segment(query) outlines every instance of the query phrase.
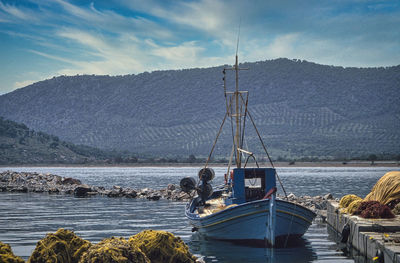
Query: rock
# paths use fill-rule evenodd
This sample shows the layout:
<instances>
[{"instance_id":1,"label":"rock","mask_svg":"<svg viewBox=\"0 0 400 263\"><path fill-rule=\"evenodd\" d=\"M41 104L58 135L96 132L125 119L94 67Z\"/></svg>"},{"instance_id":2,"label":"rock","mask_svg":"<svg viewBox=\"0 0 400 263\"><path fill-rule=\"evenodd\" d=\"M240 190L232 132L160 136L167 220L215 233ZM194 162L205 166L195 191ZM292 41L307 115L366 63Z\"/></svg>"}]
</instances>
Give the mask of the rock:
<instances>
[{"instance_id":1,"label":"rock","mask_svg":"<svg viewBox=\"0 0 400 263\"><path fill-rule=\"evenodd\" d=\"M107 195L108 197L108 194L112 191L110 190L98 190L98 193L102 195Z\"/></svg>"},{"instance_id":2,"label":"rock","mask_svg":"<svg viewBox=\"0 0 400 263\"><path fill-rule=\"evenodd\" d=\"M28 261L30 263L55 262L63 262L78 263L82 255L90 248L91 244L89 241L84 240L76 235L72 231L66 230L62 229L58 229L56 233L50 233L44 238L37 243L36 247L33 252Z\"/></svg>"},{"instance_id":3,"label":"rock","mask_svg":"<svg viewBox=\"0 0 400 263\"><path fill-rule=\"evenodd\" d=\"M322 210L327 210L327 201L325 200L321 202L317 202L315 205L317 209Z\"/></svg>"},{"instance_id":4,"label":"rock","mask_svg":"<svg viewBox=\"0 0 400 263\"><path fill-rule=\"evenodd\" d=\"M12 192L19 192L26 193L28 192L28 188L25 186L19 186L15 187L13 190L12 188Z\"/></svg>"},{"instance_id":5,"label":"rock","mask_svg":"<svg viewBox=\"0 0 400 263\"><path fill-rule=\"evenodd\" d=\"M107 195L109 197L120 197L122 196L121 192L118 191L114 189L110 191Z\"/></svg>"},{"instance_id":6,"label":"rock","mask_svg":"<svg viewBox=\"0 0 400 263\"><path fill-rule=\"evenodd\" d=\"M24 263L24 261L22 258L15 256L11 249L10 245L4 243L0 241L0 262L11 263Z\"/></svg>"},{"instance_id":7,"label":"rock","mask_svg":"<svg viewBox=\"0 0 400 263\"><path fill-rule=\"evenodd\" d=\"M63 178L59 176L55 175L48 175L49 177L48 176L48 181L49 181L53 184L61 184L62 182L62 180Z\"/></svg>"},{"instance_id":8,"label":"rock","mask_svg":"<svg viewBox=\"0 0 400 263\"><path fill-rule=\"evenodd\" d=\"M292 193L291 193L287 196L289 200L290 198L291 200L296 199L296 196Z\"/></svg>"},{"instance_id":9,"label":"rock","mask_svg":"<svg viewBox=\"0 0 400 263\"><path fill-rule=\"evenodd\" d=\"M59 193L59 189L55 188L57 187L53 187L48 189L48 193Z\"/></svg>"},{"instance_id":10,"label":"rock","mask_svg":"<svg viewBox=\"0 0 400 263\"><path fill-rule=\"evenodd\" d=\"M45 192L45 189L42 187L40 186L35 188L34 187L33 192L39 193L41 193Z\"/></svg>"},{"instance_id":11,"label":"rock","mask_svg":"<svg viewBox=\"0 0 400 263\"><path fill-rule=\"evenodd\" d=\"M139 189L138 196L143 197L147 196L150 192L150 189L148 188L144 188L140 190Z\"/></svg>"},{"instance_id":12,"label":"rock","mask_svg":"<svg viewBox=\"0 0 400 263\"><path fill-rule=\"evenodd\" d=\"M68 189L63 192L66 194L72 194L70 195L74 194L74 190L72 189Z\"/></svg>"},{"instance_id":13,"label":"rock","mask_svg":"<svg viewBox=\"0 0 400 263\"><path fill-rule=\"evenodd\" d=\"M126 197L131 198L135 198L137 196L137 192L135 190L128 188L126 189L124 189L123 195Z\"/></svg>"},{"instance_id":14,"label":"rock","mask_svg":"<svg viewBox=\"0 0 400 263\"><path fill-rule=\"evenodd\" d=\"M112 237L103 240L99 243L89 248L83 255L79 262L79 263L96 262L101 262L124 263L151 263L147 256L135 245L121 237L119 238Z\"/></svg>"},{"instance_id":15,"label":"rock","mask_svg":"<svg viewBox=\"0 0 400 263\"><path fill-rule=\"evenodd\" d=\"M113 186L113 190L115 190L121 192L122 192L122 188L119 186Z\"/></svg>"},{"instance_id":16,"label":"rock","mask_svg":"<svg viewBox=\"0 0 400 263\"><path fill-rule=\"evenodd\" d=\"M176 189L176 186L173 184L169 184L168 183L167 190L172 191Z\"/></svg>"},{"instance_id":17,"label":"rock","mask_svg":"<svg viewBox=\"0 0 400 263\"><path fill-rule=\"evenodd\" d=\"M69 178L64 178L61 180L61 184L66 185L72 185L77 184L75 185L80 185L82 184L80 180L73 178L67 177Z\"/></svg>"},{"instance_id":18,"label":"rock","mask_svg":"<svg viewBox=\"0 0 400 263\"><path fill-rule=\"evenodd\" d=\"M148 196L147 197L148 200L158 201L161 197L161 195L153 194Z\"/></svg>"},{"instance_id":19,"label":"rock","mask_svg":"<svg viewBox=\"0 0 400 263\"><path fill-rule=\"evenodd\" d=\"M77 186L74 190L74 196L77 197L84 197L88 195L88 192L91 192L91 188L87 185L85 184L84 184Z\"/></svg>"},{"instance_id":20,"label":"rock","mask_svg":"<svg viewBox=\"0 0 400 263\"><path fill-rule=\"evenodd\" d=\"M119 186L113 186L112 190L109 192L108 192L107 196L110 197L121 197L122 195L122 188Z\"/></svg>"},{"instance_id":21,"label":"rock","mask_svg":"<svg viewBox=\"0 0 400 263\"><path fill-rule=\"evenodd\" d=\"M166 262L183 263L194 263L196 259L189 251L188 247L180 238L175 236L171 233L165 231L145 230L129 238L129 243L140 248L141 251L143 251L152 263L162 263Z\"/></svg>"},{"instance_id":22,"label":"rock","mask_svg":"<svg viewBox=\"0 0 400 263\"><path fill-rule=\"evenodd\" d=\"M331 193L327 193L329 194L324 195L323 199L328 200L332 200L333 199L333 195Z\"/></svg>"}]
</instances>

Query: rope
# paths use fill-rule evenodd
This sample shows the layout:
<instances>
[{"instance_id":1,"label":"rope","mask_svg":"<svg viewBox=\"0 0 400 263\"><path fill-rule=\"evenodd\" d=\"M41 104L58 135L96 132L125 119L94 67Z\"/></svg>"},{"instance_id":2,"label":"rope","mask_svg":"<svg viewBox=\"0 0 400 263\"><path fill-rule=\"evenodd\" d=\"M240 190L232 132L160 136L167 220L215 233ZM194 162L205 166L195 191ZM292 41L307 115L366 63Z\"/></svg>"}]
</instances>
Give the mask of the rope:
<instances>
[{"instance_id":1,"label":"rope","mask_svg":"<svg viewBox=\"0 0 400 263\"><path fill-rule=\"evenodd\" d=\"M258 130L252 117L250 113L250 111L248 111L248 114L252 123L254 127L258 137L261 143L268 158L272 167L273 168L275 169L273 162L272 161L264 143ZM275 171L275 173L281 186L286 198L287 200L288 198L286 191L278 174L276 170Z\"/></svg>"},{"instance_id":2,"label":"rope","mask_svg":"<svg viewBox=\"0 0 400 263\"><path fill-rule=\"evenodd\" d=\"M235 145L236 145L234 137L233 123L233 119L232 114L230 114L231 128L233 147L236 148ZM236 165L238 163L238 159L237 152L238 151L234 150L235 157L235 161ZM231 97L230 102L230 109L232 113L232 103L233 97Z\"/></svg>"},{"instance_id":3,"label":"rope","mask_svg":"<svg viewBox=\"0 0 400 263\"><path fill-rule=\"evenodd\" d=\"M232 164L232 160L234 151L234 145L232 145L232 150L231 152L229 161L227 169L227 176L230 176L230 169Z\"/></svg>"},{"instance_id":4,"label":"rope","mask_svg":"<svg viewBox=\"0 0 400 263\"><path fill-rule=\"evenodd\" d=\"M245 112L244 116L243 125L242 135L240 148L243 148L243 144L245 131L246 119L247 115L248 97L247 95L245 106ZM244 101L242 94L240 94L242 101Z\"/></svg>"},{"instance_id":5,"label":"rope","mask_svg":"<svg viewBox=\"0 0 400 263\"><path fill-rule=\"evenodd\" d=\"M212 154L214 150L218 139L221 133L223 126L228 115L228 111L225 115L218 132L215 140L213 144L212 148L205 164L204 168L207 168L209 162L211 158Z\"/></svg>"}]
</instances>

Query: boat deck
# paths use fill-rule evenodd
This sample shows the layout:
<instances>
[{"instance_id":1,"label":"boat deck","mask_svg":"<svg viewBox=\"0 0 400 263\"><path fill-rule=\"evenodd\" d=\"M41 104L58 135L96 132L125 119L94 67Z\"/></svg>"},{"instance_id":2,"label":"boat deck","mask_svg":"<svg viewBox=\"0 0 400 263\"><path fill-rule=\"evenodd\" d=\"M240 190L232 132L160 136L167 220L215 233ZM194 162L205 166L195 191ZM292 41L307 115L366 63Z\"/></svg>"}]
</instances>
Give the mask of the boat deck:
<instances>
[{"instance_id":1,"label":"boat deck","mask_svg":"<svg viewBox=\"0 0 400 263\"><path fill-rule=\"evenodd\" d=\"M206 205L203 207L199 208L196 210L197 214L201 217L204 217L223 210L237 205L238 204L225 205L225 199L224 197L220 197L218 198L217 198L209 200L206 201Z\"/></svg>"}]
</instances>

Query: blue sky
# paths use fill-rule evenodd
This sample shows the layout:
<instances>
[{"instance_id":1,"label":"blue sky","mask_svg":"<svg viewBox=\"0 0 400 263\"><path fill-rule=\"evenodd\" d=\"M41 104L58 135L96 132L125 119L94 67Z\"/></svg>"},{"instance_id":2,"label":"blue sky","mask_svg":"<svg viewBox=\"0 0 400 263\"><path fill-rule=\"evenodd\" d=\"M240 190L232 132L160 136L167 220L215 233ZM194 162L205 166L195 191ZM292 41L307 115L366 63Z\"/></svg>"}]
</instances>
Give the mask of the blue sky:
<instances>
[{"instance_id":1,"label":"blue sky","mask_svg":"<svg viewBox=\"0 0 400 263\"><path fill-rule=\"evenodd\" d=\"M329 65L367 67L400 65L400 1L336 0L270 0L266 1L220 0L181 1L177 0L116 0L86 1L64 0L0 0L0 95L38 81L61 75L91 74L114 75L135 74L147 71L213 66L233 63L239 22L241 19L239 58L243 63L283 57L301 59Z\"/></svg>"}]
</instances>

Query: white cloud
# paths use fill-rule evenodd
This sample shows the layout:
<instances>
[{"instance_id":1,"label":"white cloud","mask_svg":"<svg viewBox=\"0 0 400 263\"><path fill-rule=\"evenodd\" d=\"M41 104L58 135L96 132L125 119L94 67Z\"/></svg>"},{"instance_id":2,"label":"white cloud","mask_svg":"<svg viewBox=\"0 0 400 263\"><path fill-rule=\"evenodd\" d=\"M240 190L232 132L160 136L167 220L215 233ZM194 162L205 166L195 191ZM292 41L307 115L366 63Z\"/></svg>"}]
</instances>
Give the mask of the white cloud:
<instances>
[{"instance_id":1,"label":"white cloud","mask_svg":"<svg viewBox=\"0 0 400 263\"><path fill-rule=\"evenodd\" d=\"M66 63L72 64L76 63L73 60L58 56L53 55L38 51L34 50L29 50L30 52L52 60L55 60Z\"/></svg>"},{"instance_id":2,"label":"white cloud","mask_svg":"<svg viewBox=\"0 0 400 263\"><path fill-rule=\"evenodd\" d=\"M62 6L66 10L69 15L66 19L69 23L78 27L82 27L82 20L86 21L85 23L89 26L98 29L119 34L128 33L133 33L142 37L151 34L153 38L164 39L174 38L172 31L161 24L156 23L148 19L141 17L134 17L124 16L112 11L107 10L105 11L100 11L96 9L94 3L92 2L89 7L79 7L63 0L56 0L56 2Z\"/></svg>"},{"instance_id":3,"label":"white cloud","mask_svg":"<svg viewBox=\"0 0 400 263\"><path fill-rule=\"evenodd\" d=\"M21 10L17 8L14 6L6 4L4 5L1 1L0 3L0 9L5 12L15 17L20 19L27 20L31 18L30 16Z\"/></svg>"},{"instance_id":4,"label":"white cloud","mask_svg":"<svg viewBox=\"0 0 400 263\"><path fill-rule=\"evenodd\" d=\"M65 28L56 33L57 35L65 39L72 41L81 45L88 53L92 55L92 58L80 59L79 57L66 59L62 57L51 55L47 53L35 51L36 54L55 60L71 64L58 72L61 74L124 74L141 72L145 70L141 62L139 62L137 58L144 58L136 44L137 39L131 36L127 37L123 36L116 38L111 42L109 39L105 39L102 35L75 29Z\"/></svg>"},{"instance_id":5,"label":"white cloud","mask_svg":"<svg viewBox=\"0 0 400 263\"><path fill-rule=\"evenodd\" d=\"M274 58L279 57L292 57L294 54L295 49L295 45L298 40L299 34L295 33L297 34L291 34L281 35L275 38L272 43L268 46L267 53L270 57Z\"/></svg>"},{"instance_id":6,"label":"white cloud","mask_svg":"<svg viewBox=\"0 0 400 263\"><path fill-rule=\"evenodd\" d=\"M156 48L151 52L155 55L167 60L172 61L180 61L184 62L186 60L193 62L193 59L197 58L200 52L204 50L204 48L197 46L195 41L190 41L177 46L168 47L164 47L152 46Z\"/></svg>"},{"instance_id":7,"label":"white cloud","mask_svg":"<svg viewBox=\"0 0 400 263\"><path fill-rule=\"evenodd\" d=\"M13 89L16 89L24 87L32 84L36 82L42 80L40 79L37 79L33 80L28 80L20 81L16 81L13 86Z\"/></svg>"},{"instance_id":8,"label":"white cloud","mask_svg":"<svg viewBox=\"0 0 400 263\"><path fill-rule=\"evenodd\" d=\"M24 23L28 21L30 23L36 23L40 20L40 16L37 15L37 13L27 8L21 8L14 5L6 4L4 4L0 1L0 13L3 17L4 18L0 18L0 22L7 23L15 23L19 22L17 20L24 22Z\"/></svg>"},{"instance_id":9,"label":"white cloud","mask_svg":"<svg viewBox=\"0 0 400 263\"><path fill-rule=\"evenodd\" d=\"M53 74L107 74L116 75L156 70L215 66L229 63L233 64L239 20L242 18L239 53L240 61L256 61L281 57L297 58L324 64L350 66L375 66L400 64L400 18L399 12L380 12L388 7L376 5L370 10L378 10L367 14L357 11L360 9L343 8L336 2L305 1L300 7L296 1L251 1L205 0L193 1L113 0L116 8L108 9L99 3L76 4L68 0L29 0L39 7L31 8L17 2L13 4L5 4L0 0L0 23L9 23L0 32L14 38L22 40L27 50L46 59L55 65ZM354 5L374 5L372 1L366 4L355 1ZM129 6L130 10L126 12L119 12L120 8ZM30 82L19 79L15 85ZM25 79L36 79L26 75Z\"/></svg>"}]
</instances>

